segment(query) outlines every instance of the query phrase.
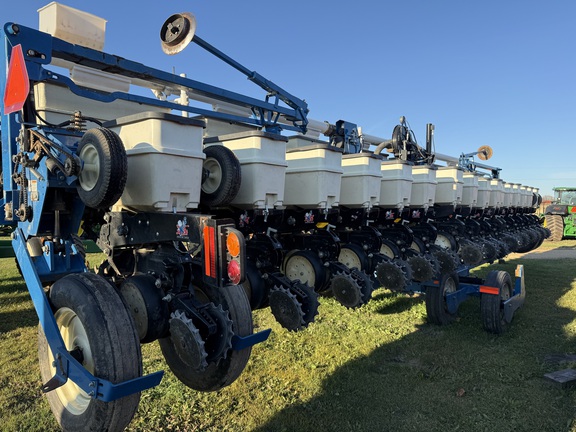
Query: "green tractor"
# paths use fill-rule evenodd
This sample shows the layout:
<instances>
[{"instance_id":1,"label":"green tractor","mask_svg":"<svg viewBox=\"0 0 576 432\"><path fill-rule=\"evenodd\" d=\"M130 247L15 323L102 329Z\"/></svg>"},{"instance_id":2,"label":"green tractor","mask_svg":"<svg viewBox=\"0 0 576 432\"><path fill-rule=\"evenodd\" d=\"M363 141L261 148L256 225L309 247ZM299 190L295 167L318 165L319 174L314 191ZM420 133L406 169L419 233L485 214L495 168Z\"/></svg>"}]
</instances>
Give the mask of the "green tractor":
<instances>
[{"instance_id":1,"label":"green tractor","mask_svg":"<svg viewBox=\"0 0 576 432\"><path fill-rule=\"evenodd\" d=\"M545 211L545 226L552 232L548 240L555 241L559 241L565 238L576 238L576 187L557 187L553 189L554 191L554 203L548 206Z\"/></svg>"}]
</instances>

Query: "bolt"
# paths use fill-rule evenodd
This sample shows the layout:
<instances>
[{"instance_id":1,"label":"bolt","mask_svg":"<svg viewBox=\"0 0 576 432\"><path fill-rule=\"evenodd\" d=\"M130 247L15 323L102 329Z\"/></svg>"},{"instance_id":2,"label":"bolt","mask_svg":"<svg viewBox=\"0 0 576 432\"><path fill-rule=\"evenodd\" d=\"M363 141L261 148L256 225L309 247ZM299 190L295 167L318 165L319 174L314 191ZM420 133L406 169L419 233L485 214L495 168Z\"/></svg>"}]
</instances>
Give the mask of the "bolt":
<instances>
[{"instance_id":1,"label":"bolt","mask_svg":"<svg viewBox=\"0 0 576 432\"><path fill-rule=\"evenodd\" d=\"M95 387L96 385L97 384L93 381L92 380L89 384L89 387Z\"/></svg>"}]
</instances>

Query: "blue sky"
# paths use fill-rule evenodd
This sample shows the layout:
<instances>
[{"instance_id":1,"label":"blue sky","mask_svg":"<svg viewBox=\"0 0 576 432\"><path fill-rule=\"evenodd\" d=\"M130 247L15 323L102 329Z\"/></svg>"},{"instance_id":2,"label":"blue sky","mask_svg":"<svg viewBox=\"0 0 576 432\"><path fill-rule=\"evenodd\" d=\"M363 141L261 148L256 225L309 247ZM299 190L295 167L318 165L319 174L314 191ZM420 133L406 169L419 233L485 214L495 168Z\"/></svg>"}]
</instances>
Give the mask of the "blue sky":
<instances>
[{"instance_id":1,"label":"blue sky","mask_svg":"<svg viewBox=\"0 0 576 432\"><path fill-rule=\"evenodd\" d=\"M193 45L179 55L168 57L160 49L159 30L166 17L177 12L191 11L198 20L197 34L250 69L258 72L308 102L311 118L333 123L340 119L357 123L369 134L388 137L401 115L406 116L420 143L424 144L426 122L436 124L435 142L437 152L456 156L487 144L494 148L494 156L488 163L502 168L503 180L541 188L541 194L550 194L553 186L576 185L575 151L576 143L576 0L492 0L474 1L452 0L356 1L322 0L271 2L167 0L163 1L86 1L62 0L63 4L79 8L108 19L105 51L162 69L188 73L189 77L235 91L260 97L262 92L238 73ZM49 2L28 0L13 3L2 12L2 19L37 28L37 9Z\"/></svg>"}]
</instances>

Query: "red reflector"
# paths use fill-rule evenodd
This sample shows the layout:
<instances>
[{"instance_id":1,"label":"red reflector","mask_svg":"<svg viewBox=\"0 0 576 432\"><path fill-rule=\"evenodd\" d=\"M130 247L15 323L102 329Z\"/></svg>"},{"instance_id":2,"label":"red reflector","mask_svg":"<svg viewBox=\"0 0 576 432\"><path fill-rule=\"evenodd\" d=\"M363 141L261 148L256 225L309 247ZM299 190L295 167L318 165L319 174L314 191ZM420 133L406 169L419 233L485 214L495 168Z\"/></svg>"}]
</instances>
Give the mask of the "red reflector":
<instances>
[{"instance_id":1,"label":"red reflector","mask_svg":"<svg viewBox=\"0 0 576 432\"><path fill-rule=\"evenodd\" d=\"M11 57L9 66L7 80L4 95L4 114L8 114L21 110L28 96L30 88L29 78L27 72L21 44L12 47Z\"/></svg>"},{"instance_id":2,"label":"red reflector","mask_svg":"<svg viewBox=\"0 0 576 432\"><path fill-rule=\"evenodd\" d=\"M230 281L235 285L239 284L239 283L241 279L241 271L240 266L238 262L233 260L228 263L227 271Z\"/></svg>"},{"instance_id":3,"label":"red reflector","mask_svg":"<svg viewBox=\"0 0 576 432\"><path fill-rule=\"evenodd\" d=\"M570 211L572 213L576 213L576 206L574 207L572 207Z\"/></svg>"},{"instance_id":4,"label":"red reflector","mask_svg":"<svg viewBox=\"0 0 576 432\"><path fill-rule=\"evenodd\" d=\"M495 287L480 285L479 290L482 293L496 295L500 295L499 288Z\"/></svg>"}]
</instances>

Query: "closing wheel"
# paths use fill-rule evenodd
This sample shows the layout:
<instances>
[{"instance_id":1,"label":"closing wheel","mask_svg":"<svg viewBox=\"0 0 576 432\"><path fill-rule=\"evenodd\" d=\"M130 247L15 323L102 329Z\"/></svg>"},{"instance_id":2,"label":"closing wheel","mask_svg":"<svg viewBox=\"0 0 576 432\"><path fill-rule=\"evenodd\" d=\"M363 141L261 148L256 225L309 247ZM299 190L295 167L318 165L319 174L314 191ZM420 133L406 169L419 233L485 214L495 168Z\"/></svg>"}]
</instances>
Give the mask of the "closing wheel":
<instances>
[{"instance_id":1,"label":"closing wheel","mask_svg":"<svg viewBox=\"0 0 576 432\"><path fill-rule=\"evenodd\" d=\"M378 283L384 288L394 291L400 291L404 289L409 282L403 269L395 260L391 260L382 255L375 256L374 260L376 263L374 267L374 274Z\"/></svg>"},{"instance_id":2,"label":"closing wheel","mask_svg":"<svg viewBox=\"0 0 576 432\"><path fill-rule=\"evenodd\" d=\"M448 312L446 301L446 295L457 291L459 286L459 278L457 273L453 272L451 273L445 274L441 277L439 285L430 286L426 288L425 302L426 306L427 318L430 323L441 325L447 325L454 321L456 315Z\"/></svg>"},{"instance_id":3,"label":"closing wheel","mask_svg":"<svg viewBox=\"0 0 576 432\"><path fill-rule=\"evenodd\" d=\"M295 251L287 254L284 264L284 274L291 280L297 280L310 286L315 288L316 291L320 291L325 285L327 276L326 268L322 264L321 260L314 252L307 250L300 251Z\"/></svg>"},{"instance_id":4,"label":"closing wheel","mask_svg":"<svg viewBox=\"0 0 576 432\"><path fill-rule=\"evenodd\" d=\"M410 255L407 259L408 264L412 270L412 277L414 281L421 282L426 281L432 279L434 276L434 265L426 254L415 253Z\"/></svg>"},{"instance_id":5,"label":"closing wheel","mask_svg":"<svg viewBox=\"0 0 576 432\"><path fill-rule=\"evenodd\" d=\"M346 267L350 268L356 268L360 270L365 270L368 266L368 255L361 246L354 244L347 244L341 247L339 256L338 257L338 261L345 265Z\"/></svg>"},{"instance_id":6,"label":"closing wheel","mask_svg":"<svg viewBox=\"0 0 576 432\"><path fill-rule=\"evenodd\" d=\"M337 301L344 306L348 308L356 308L362 305L363 303L362 287L360 282L354 278L350 274L342 273L337 273L331 278L331 282L330 284L332 293Z\"/></svg>"},{"instance_id":7,"label":"closing wheel","mask_svg":"<svg viewBox=\"0 0 576 432\"><path fill-rule=\"evenodd\" d=\"M305 315L302 305L294 294L290 292L290 290L282 286L277 285L272 288L269 295L270 308L272 313L280 325L290 331L294 331L302 329L305 323L304 317Z\"/></svg>"},{"instance_id":8,"label":"closing wheel","mask_svg":"<svg viewBox=\"0 0 576 432\"><path fill-rule=\"evenodd\" d=\"M79 196L86 206L97 209L105 209L117 202L124 190L127 178L127 156L122 141L116 133L106 128L94 128L86 131L79 143L77 151L78 156L82 162L82 168L78 176L77 189Z\"/></svg>"},{"instance_id":9,"label":"closing wheel","mask_svg":"<svg viewBox=\"0 0 576 432\"><path fill-rule=\"evenodd\" d=\"M487 276L484 285L498 289L499 294L495 294L481 293L481 315L484 329L489 332L496 334L500 334L506 331L508 324L505 319L504 315L503 302L511 298L513 289L512 280L510 274L504 271L490 271Z\"/></svg>"},{"instance_id":10,"label":"closing wheel","mask_svg":"<svg viewBox=\"0 0 576 432\"><path fill-rule=\"evenodd\" d=\"M83 366L96 377L117 383L136 378L142 375L142 362L138 336L129 313L113 286L100 276L90 273L67 275L54 283L50 289L50 300L55 309L55 319L67 349L77 352ZM45 394L57 421L63 430L75 431L86 430L122 430L129 424L135 413L140 399L140 393L133 394L111 402L103 402L92 398L78 387L74 382L68 380L64 385ZM40 325L38 335L40 370L43 382L50 380L55 374L55 369L52 365L54 358Z\"/></svg>"},{"instance_id":11,"label":"closing wheel","mask_svg":"<svg viewBox=\"0 0 576 432\"><path fill-rule=\"evenodd\" d=\"M459 262L459 257L452 250L448 249L442 248L436 245L431 245L430 250L432 254L437 261L439 265L441 274L448 274L455 271L457 269Z\"/></svg>"},{"instance_id":12,"label":"closing wheel","mask_svg":"<svg viewBox=\"0 0 576 432\"><path fill-rule=\"evenodd\" d=\"M483 260L483 253L481 247L469 240L464 240L464 239L459 242L458 256L459 255L465 265L473 266L477 266L481 264Z\"/></svg>"},{"instance_id":13,"label":"closing wheel","mask_svg":"<svg viewBox=\"0 0 576 432\"><path fill-rule=\"evenodd\" d=\"M192 370L179 356L170 337L159 339L160 347L168 365L177 378L190 388L200 391L215 391L231 384L243 371L249 359L251 352L251 347L238 351L232 350L223 358L216 362L211 362L202 370ZM232 331L239 336L250 336L253 332L253 325L250 304L244 290L238 286L227 286L212 290L198 291L202 302L212 302L217 305L222 305L224 311L228 311L232 324Z\"/></svg>"},{"instance_id":14,"label":"closing wheel","mask_svg":"<svg viewBox=\"0 0 576 432\"><path fill-rule=\"evenodd\" d=\"M221 145L213 145L204 148L204 152L206 156L203 166L205 174L201 189L201 196L200 200L203 205L210 207L222 206L230 203L236 196L240 188L241 180L241 166L235 154L229 149Z\"/></svg>"}]
</instances>

